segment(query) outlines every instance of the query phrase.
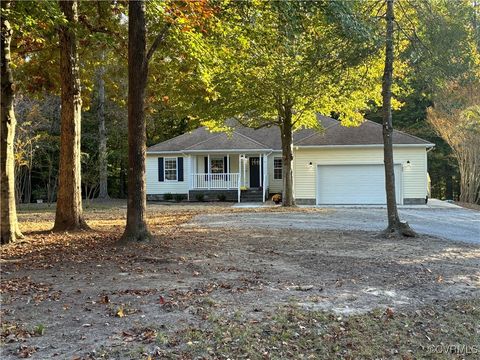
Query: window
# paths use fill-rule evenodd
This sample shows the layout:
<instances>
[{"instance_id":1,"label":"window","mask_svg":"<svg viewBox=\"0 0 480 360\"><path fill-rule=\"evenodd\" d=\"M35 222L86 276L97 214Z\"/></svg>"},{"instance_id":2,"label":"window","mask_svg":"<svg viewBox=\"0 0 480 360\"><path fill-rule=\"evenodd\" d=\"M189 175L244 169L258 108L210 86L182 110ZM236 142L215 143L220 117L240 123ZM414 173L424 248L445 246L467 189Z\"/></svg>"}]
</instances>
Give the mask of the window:
<instances>
[{"instance_id":1,"label":"window","mask_svg":"<svg viewBox=\"0 0 480 360\"><path fill-rule=\"evenodd\" d=\"M274 160L274 179L277 180L281 180L282 178L282 166L283 168L282 162L282 158L280 157L275 157Z\"/></svg>"},{"instance_id":2,"label":"window","mask_svg":"<svg viewBox=\"0 0 480 360\"><path fill-rule=\"evenodd\" d=\"M164 161L165 167L165 180L170 181L177 181L177 158L165 158L165 163Z\"/></svg>"},{"instance_id":3,"label":"window","mask_svg":"<svg viewBox=\"0 0 480 360\"><path fill-rule=\"evenodd\" d=\"M215 159L211 159L211 173L215 174L216 173L224 173L224 162L223 158L219 158Z\"/></svg>"}]
</instances>

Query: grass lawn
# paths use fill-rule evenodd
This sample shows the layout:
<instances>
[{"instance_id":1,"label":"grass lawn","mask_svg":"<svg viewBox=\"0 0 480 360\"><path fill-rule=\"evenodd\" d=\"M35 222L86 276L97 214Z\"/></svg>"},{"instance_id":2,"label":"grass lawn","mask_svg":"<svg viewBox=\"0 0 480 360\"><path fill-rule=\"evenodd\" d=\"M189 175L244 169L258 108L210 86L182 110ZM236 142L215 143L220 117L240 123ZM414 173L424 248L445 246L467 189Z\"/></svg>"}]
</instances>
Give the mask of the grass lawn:
<instances>
[{"instance_id":1,"label":"grass lawn","mask_svg":"<svg viewBox=\"0 0 480 360\"><path fill-rule=\"evenodd\" d=\"M2 248L1 311L1 359L31 358L36 359L189 359L218 358L283 359L287 358L322 359L451 359L480 358L480 250L478 246L446 241L424 236L406 240L380 239L370 232L216 228L189 224L196 215L205 213L254 212L259 216L268 211L280 212L287 218L292 211L308 212L313 217L335 210L266 208L252 209L232 209L228 204L204 205L149 205L148 219L156 240L124 247L117 244L125 223L126 207L124 202L94 203L86 209L86 218L93 231L52 235L48 230L53 226L54 209L42 204L21 208L19 217L26 239Z\"/></svg>"}]
</instances>

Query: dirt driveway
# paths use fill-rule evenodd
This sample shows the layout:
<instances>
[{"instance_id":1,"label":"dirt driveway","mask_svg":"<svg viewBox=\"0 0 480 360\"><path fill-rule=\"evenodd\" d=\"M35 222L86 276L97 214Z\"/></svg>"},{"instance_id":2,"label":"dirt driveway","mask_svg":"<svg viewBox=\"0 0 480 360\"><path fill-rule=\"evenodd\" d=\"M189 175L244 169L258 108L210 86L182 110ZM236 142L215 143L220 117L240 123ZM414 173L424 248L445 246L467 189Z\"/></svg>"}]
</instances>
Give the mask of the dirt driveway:
<instances>
[{"instance_id":1,"label":"dirt driveway","mask_svg":"<svg viewBox=\"0 0 480 360\"><path fill-rule=\"evenodd\" d=\"M267 229L276 228L306 230L349 230L380 231L386 227L386 208L328 208L326 212L310 213L289 212L263 214L259 215L255 213L231 214L213 214L201 215L193 219L192 225L197 225L217 227L257 228ZM462 241L480 245L480 211L459 208L405 208L399 209L400 217L407 222L419 233L456 241Z\"/></svg>"},{"instance_id":2,"label":"dirt driveway","mask_svg":"<svg viewBox=\"0 0 480 360\"><path fill-rule=\"evenodd\" d=\"M231 226L230 216L240 220L251 217L268 219L285 215L281 209L239 210L228 208L193 208L156 206L149 209L150 225L156 237L153 241L123 248L116 245L126 218L124 208L87 210L87 221L96 231L58 235L41 231L52 227L53 212L27 212L20 215L23 230L28 236L25 241L2 248L1 310L2 324L2 360L29 356L33 359L149 359L238 358L245 355L252 359L309 358L389 358L410 359L427 357L428 345L448 343L476 344L479 332L480 264L480 247L470 244L455 243L425 236L400 241L376 238L372 232L285 228L279 225L272 228ZM296 209L288 218L313 218L331 213L329 209ZM197 221L210 212L209 219L226 219L223 225Z\"/></svg>"}]
</instances>

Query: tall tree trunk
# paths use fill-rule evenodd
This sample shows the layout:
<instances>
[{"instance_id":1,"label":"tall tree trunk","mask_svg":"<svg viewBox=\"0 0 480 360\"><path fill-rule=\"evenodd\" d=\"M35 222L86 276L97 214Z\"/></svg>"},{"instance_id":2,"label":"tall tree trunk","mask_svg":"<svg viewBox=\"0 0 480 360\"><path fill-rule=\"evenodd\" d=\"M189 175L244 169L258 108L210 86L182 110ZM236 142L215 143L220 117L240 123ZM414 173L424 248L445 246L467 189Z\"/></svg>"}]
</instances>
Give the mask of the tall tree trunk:
<instances>
[{"instance_id":1,"label":"tall tree trunk","mask_svg":"<svg viewBox=\"0 0 480 360\"><path fill-rule=\"evenodd\" d=\"M103 199L109 199L108 190L108 184L107 141L105 125L105 85L104 80L105 68L103 64L104 58L104 54L102 51L101 61L102 59L102 64L98 70L98 112L97 110L99 129L99 193L98 198Z\"/></svg>"},{"instance_id":2,"label":"tall tree trunk","mask_svg":"<svg viewBox=\"0 0 480 360\"><path fill-rule=\"evenodd\" d=\"M146 192L145 169L146 139L146 125L144 107L148 68L148 61L146 55L146 36L145 5L144 1L129 1L129 16L128 35L129 39L128 52L128 144L129 148L128 165L127 223L121 242L148 240L151 236L146 223Z\"/></svg>"},{"instance_id":3,"label":"tall tree trunk","mask_svg":"<svg viewBox=\"0 0 480 360\"><path fill-rule=\"evenodd\" d=\"M386 48L384 72L382 82L382 87L383 129L384 153L385 181L387 205L388 226L383 233L386 235L394 234L408 236L415 236L415 234L410 228L408 223L402 223L399 218L396 200L395 181L393 151L393 128L391 102L392 93L391 90L393 79L394 46L393 41L394 11L394 0L386 0L387 7L386 18Z\"/></svg>"},{"instance_id":4,"label":"tall tree trunk","mask_svg":"<svg viewBox=\"0 0 480 360\"><path fill-rule=\"evenodd\" d=\"M59 28L60 50L61 98L61 128L60 149L59 182L54 231L78 230L88 228L83 216L81 189L81 144L80 140L81 134L81 108L82 104L80 86L76 35L74 27L78 20L77 8L78 4L76 0L59 1L60 8L69 23Z\"/></svg>"},{"instance_id":5,"label":"tall tree trunk","mask_svg":"<svg viewBox=\"0 0 480 360\"><path fill-rule=\"evenodd\" d=\"M12 35L12 29L9 22L5 17L10 9L10 1L1 1L1 7L2 11L1 26L1 109L0 160L1 182L1 195L0 199L1 213L1 244L5 244L13 242L18 238L22 237L18 224L15 199L14 148L14 142L16 121L14 111L14 87L12 70L10 66L11 58L10 47Z\"/></svg>"},{"instance_id":6,"label":"tall tree trunk","mask_svg":"<svg viewBox=\"0 0 480 360\"><path fill-rule=\"evenodd\" d=\"M120 164L119 181L119 197L121 198L125 198L126 196L126 185L125 170L124 161L122 160L120 160Z\"/></svg>"},{"instance_id":7,"label":"tall tree trunk","mask_svg":"<svg viewBox=\"0 0 480 360\"><path fill-rule=\"evenodd\" d=\"M292 107L289 105L284 105L281 116L283 117L282 126L280 127L282 144L282 157L283 161L282 172L283 185L282 200L283 206L294 206L295 204L293 193L293 170L292 166L293 156L293 134L292 111Z\"/></svg>"},{"instance_id":8,"label":"tall tree trunk","mask_svg":"<svg viewBox=\"0 0 480 360\"><path fill-rule=\"evenodd\" d=\"M446 199L451 200L453 200L454 196L453 195L453 181L452 174L451 176L452 171L451 167L447 164L446 166L445 164L445 174L447 174L445 177L446 184L445 195Z\"/></svg>"}]
</instances>

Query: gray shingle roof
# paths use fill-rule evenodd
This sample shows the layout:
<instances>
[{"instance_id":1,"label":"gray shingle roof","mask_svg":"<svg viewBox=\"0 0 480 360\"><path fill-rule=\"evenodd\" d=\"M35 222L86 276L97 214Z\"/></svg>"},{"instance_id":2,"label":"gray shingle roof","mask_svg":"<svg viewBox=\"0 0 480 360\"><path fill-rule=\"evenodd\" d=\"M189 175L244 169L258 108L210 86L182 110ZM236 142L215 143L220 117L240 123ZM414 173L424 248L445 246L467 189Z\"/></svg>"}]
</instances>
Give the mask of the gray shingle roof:
<instances>
[{"instance_id":1,"label":"gray shingle roof","mask_svg":"<svg viewBox=\"0 0 480 360\"><path fill-rule=\"evenodd\" d=\"M240 150L281 150L280 130L276 127L265 127L257 130L244 127L237 124L231 133L210 132L207 128L202 127L155 145L148 148L146 152L183 151ZM383 145L382 125L366 119L359 127L343 127L338 120L318 115L318 119L322 124L324 131L318 131L311 129L301 129L295 132L293 141L295 146L337 146L360 145ZM406 144L430 146L434 145L427 141L394 129L393 140L394 144Z\"/></svg>"},{"instance_id":2,"label":"gray shingle roof","mask_svg":"<svg viewBox=\"0 0 480 360\"><path fill-rule=\"evenodd\" d=\"M185 149L187 151L199 150L236 149L248 150L263 149L269 149L265 145L254 140L238 132L234 131L230 134L224 133L218 133L213 137L193 145Z\"/></svg>"},{"instance_id":3,"label":"gray shingle roof","mask_svg":"<svg viewBox=\"0 0 480 360\"><path fill-rule=\"evenodd\" d=\"M324 133L313 132L308 136L295 143L296 146L301 146L350 145L372 145L383 144L383 125L367 120L365 120L360 126L354 127L345 127L341 125L339 121L321 116L320 119L325 129ZM394 129L393 136L393 144L430 145L430 142L409 134Z\"/></svg>"}]
</instances>

